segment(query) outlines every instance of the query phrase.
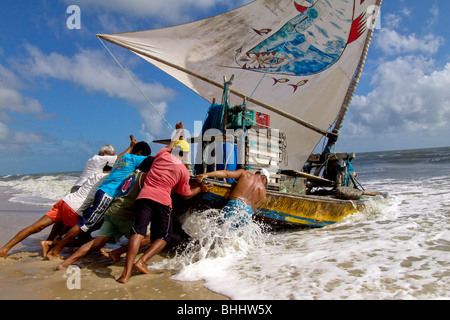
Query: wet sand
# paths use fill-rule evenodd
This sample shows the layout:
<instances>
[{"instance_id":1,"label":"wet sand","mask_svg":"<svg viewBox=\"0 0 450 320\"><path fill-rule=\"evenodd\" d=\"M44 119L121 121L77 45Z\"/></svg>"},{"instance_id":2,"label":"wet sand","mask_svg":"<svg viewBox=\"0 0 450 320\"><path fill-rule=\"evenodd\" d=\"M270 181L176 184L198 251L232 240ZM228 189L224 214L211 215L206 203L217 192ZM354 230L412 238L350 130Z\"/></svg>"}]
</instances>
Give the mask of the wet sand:
<instances>
[{"instance_id":1,"label":"wet sand","mask_svg":"<svg viewBox=\"0 0 450 320\"><path fill-rule=\"evenodd\" d=\"M201 281L189 282L170 280L175 271L150 269L151 274L147 275L134 272L128 283L120 284L115 281L121 275L125 261L125 255L116 263L99 253L93 253L76 263L80 268L72 273L66 270L56 270L56 266L61 262L44 260L40 245L40 240L45 240L52 227L47 229L26 239L11 250L8 258L0 258L0 300L16 299L21 300L50 300L54 299L69 300L225 300L229 298L206 289ZM0 247L9 241L18 231L34 222L47 212L50 207L24 205L7 201L10 196L0 193ZM149 263L171 258L166 253L156 256ZM76 248L67 248L62 251L62 255L66 257ZM74 281L79 271L79 282ZM78 285L80 289L70 289Z\"/></svg>"}]
</instances>

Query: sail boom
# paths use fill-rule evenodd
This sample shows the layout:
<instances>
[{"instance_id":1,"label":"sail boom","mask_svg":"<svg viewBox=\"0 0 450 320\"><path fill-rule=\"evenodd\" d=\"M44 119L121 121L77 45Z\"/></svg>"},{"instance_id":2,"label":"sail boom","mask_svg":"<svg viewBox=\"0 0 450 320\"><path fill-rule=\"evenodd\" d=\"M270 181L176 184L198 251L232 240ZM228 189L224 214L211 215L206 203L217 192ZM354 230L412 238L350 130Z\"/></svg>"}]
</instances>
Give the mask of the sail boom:
<instances>
[{"instance_id":1,"label":"sail boom","mask_svg":"<svg viewBox=\"0 0 450 320\"><path fill-rule=\"evenodd\" d=\"M323 130L320 128L304 120L289 113L283 111L277 108L257 100L250 97L249 101L258 105L261 107L278 114L299 124L326 137L333 136L337 136L337 134ZM230 88L230 92L234 94L243 98L246 96Z\"/></svg>"},{"instance_id":2,"label":"sail boom","mask_svg":"<svg viewBox=\"0 0 450 320\"><path fill-rule=\"evenodd\" d=\"M128 45L120 41L117 41L107 35L98 34L97 37L122 47L133 52L151 59L187 74L217 87L218 88L223 89L224 85L210 79L199 74L186 69L182 67L169 62L154 56L145 51ZM238 97L245 99L265 109L273 112L285 118L295 122L303 126L324 136L328 137L332 136L337 137L337 134L333 132L329 132L320 128L309 122L284 111L280 109L258 100L253 98L248 98L248 96L240 92L230 88L230 93Z\"/></svg>"}]
</instances>

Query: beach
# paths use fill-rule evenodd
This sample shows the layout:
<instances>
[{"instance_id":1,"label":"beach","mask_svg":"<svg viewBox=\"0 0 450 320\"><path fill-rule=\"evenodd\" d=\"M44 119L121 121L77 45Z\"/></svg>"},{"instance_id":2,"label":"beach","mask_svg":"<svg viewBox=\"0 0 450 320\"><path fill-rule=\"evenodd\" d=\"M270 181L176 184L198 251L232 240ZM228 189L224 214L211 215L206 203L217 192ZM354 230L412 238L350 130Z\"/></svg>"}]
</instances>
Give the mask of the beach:
<instances>
[{"instance_id":1,"label":"beach","mask_svg":"<svg viewBox=\"0 0 450 320\"><path fill-rule=\"evenodd\" d=\"M124 263L124 255L120 262L114 263L108 258L98 253L93 253L78 263L80 267L79 289L75 288L71 289L76 283L74 279L76 272L65 270L56 270L56 266L61 262L56 260L51 261L43 259L40 241L46 239L51 227L31 236L20 243L10 251L8 259L0 258L0 300L126 300L224 300L229 298L204 288L203 281L178 281L171 279L174 273L170 270L150 270L150 275L134 273L127 284L120 284L116 282L123 269ZM0 241L1 245L5 244L21 229L31 224L41 217L52 206L35 206L7 201L12 195L0 194ZM149 263L166 260L162 254L153 258ZM67 248L62 251L62 256L68 256L75 248Z\"/></svg>"},{"instance_id":2,"label":"beach","mask_svg":"<svg viewBox=\"0 0 450 320\"><path fill-rule=\"evenodd\" d=\"M157 255L148 262L150 276L134 273L127 284L121 285L115 281L121 274L124 261L114 264L107 258L95 252L75 263L79 268L73 274L54 270L59 262L43 260L39 241L45 240L50 228L25 240L10 251L10 259L0 259L0 299L91 300L153 299L166 300L194 300L213 303L232 303L236 300L416 300L450 299L450 227L448 220L450 213L450 147L413 150L393 151L358 154L352 163L365 190L385 192L387 197L375 198L367 203L364 209L335 224L320 228L266 232L252 222L234 236L223 238L208 210L190 213L183 222L183 228L199 245L176 256ZM69 191L79 173L46 173L0 176L0 245L4 244L21 229L34 222ZM69 282L78 270L80 289L69 290L75 283ZM66 258L74 248L65 248L62 253ZM227 302L212 301L231 299Z\"/></svg>"}]
</instances>

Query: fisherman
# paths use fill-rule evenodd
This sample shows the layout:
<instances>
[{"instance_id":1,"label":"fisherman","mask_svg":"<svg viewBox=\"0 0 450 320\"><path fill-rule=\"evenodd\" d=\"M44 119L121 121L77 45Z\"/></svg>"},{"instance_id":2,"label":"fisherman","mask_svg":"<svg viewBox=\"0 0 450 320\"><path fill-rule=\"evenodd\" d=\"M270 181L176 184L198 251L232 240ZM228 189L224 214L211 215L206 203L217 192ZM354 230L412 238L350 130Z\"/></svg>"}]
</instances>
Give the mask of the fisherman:
<instances>
[{"instance_id":1,"label":"fisherman","mask_svg":"<svg viewBox=\"0 0 450 320\"><path fill-rule=\"evenodd\" d=\"M250 218L260 202L266 197L266 189L270 174L265 168L259 170L254 174L246 170L242 169L234 171L221 170L197 175L197 182L201 182L206 178L227 178L237 180L237 182L230 195L229 200L223 211L225 220L241 212L246 212ZM243 221L233 221L233 226L238 227Z\"/></svg>"},{"instance_id":2,"label":"fisherman","mask_svg":"<svg viewBox=\"0 0 450 320\"><path fill-rule=\"evenodd\" d=\"M57 267L57 269L65 269L88 254L93 251L102 249L112 237L117 243L123 235L129 239L131 229L134 225L135 207L135 200L139 193L143 185L145 178L153 163L154 157L150 156L143 161L139 167L125 179L116 191L115 198L107 210L105 211L103 223L95 238L81 246L81 247ZM109 255L115 263L119 259L121 250L119 251L114 250ZM141 243L141 247L149 244L149 238L145 237Z\"/></svg>"},{"instance_id":3,"label":"fisherman","mask_svg":"<svg viewBox=\"0 0 450 320\"><path fill-rule=\"evenodd\" d=\"M85 164L84 169L82 173L71 189L71 193L76 192L81 186L85 182L93 175L102 173L103 167L107 164L112 167L117 159L116 151L114 147L110 144L106 144L100 148L98 154L94 156L87 160ZM41 242L43 246L44 251L48 249L44 248L50 243L54 244L56 240L57 240L71 228L59 221L54 224L48 238L53 240L49 242ZM119 157L123 155L123 153L119 155Z\"/></svg>"},{"instance_id":4,"label":"fisherman","mask_svg":"<svg viewBox=\"0 0 450 320\"><path fill-rule=\"evenodd\" d=\"M0 257L6 258L9 250L23 240L31 235L41 231L54 223L60 222L64 225L71 227L75 226L78 222L78 218L84 211L88 207L92 204L97 189L109 174L112 168L111 166L105 165L102 174L94 173L75 193L70 193L57 202L49 211L36 222L22 230L5 245L0 250ZM45 258L47 255L48 248L55 239L56 234L51 233L48 237L46 241L41 242Z\"/></svg>"},{"instance_id":5,"label":"fisherman","mask_svg":"<svg viewBox=\"0 0 450 320\"><path fill-rule=\"evenodd\" d=\"M135 203L135 221L128 247L125 267L121 276L117 281L120 283L126 283L131 275L132 268L142 273L149 273L146 263L149 259L163 250L171 238L172 228L172 200L171 196L172 190L182 195L185 200L193 197L201 192L206 192L210 190L212 186L203 182L199 185L191 187L189 183L190 175L183 162L188 155L190 148L189 143L180 139L183 129L183 123L181 122L176 124L176 132L171 142L156 155L151 170L147 175L142 189ZM134 262L140 247L141 241L147 233L147 227L151 221L151 228L150 232L151 240L151 245L147 250L134 265Z\"/></svg>"},{"instance_id":6,"label":"fisherman","mask_svg":"<svg viewBox=\"0 0 450 320\"><path fill-rule=\"evenodd\" d=\"M109 163L113 165L117 158L116 151L112 145L107 144L101 147L97 155L95 155L89 159L87 161L85 165L82 173L71 189L71 192L76 192L80 187L92 174L97 173L101 173L105 164ZM124 154L120 154L119 157L123 155Z\"/></svg>"},{"instance_id":7,"label":"fisherman","mask_svg":"<svg viewBox=\"0 0 450 320\"><path fill-rule=\"evenodd\" d=\"M117 159L110 174L100 186L97 190L93 204L84 212L77 225L73 226L66 234L64 238L54 247L47 253L47 258L52 259L60 259L59 252L68 244L78 236L83 237L87 236L93 231L98 229L101 225L104 213L111 203L113 199L117 188L127 176L137 168L151 153L151 147L144 141L138 142L132 134L130 137L130 145L120 158Z\"/></svg>"}]
</instances>

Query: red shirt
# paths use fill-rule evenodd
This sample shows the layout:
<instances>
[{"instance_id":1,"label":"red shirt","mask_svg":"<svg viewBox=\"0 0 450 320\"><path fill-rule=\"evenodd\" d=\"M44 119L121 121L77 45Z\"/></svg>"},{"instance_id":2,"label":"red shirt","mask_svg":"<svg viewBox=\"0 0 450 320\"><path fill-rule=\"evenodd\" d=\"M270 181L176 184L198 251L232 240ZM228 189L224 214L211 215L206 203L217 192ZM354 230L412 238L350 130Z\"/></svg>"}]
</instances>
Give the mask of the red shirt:
<instances>
[{"instance_id":1,"label":"red shirt","mask_svg":"<svg viewBox=\"0 0 450 320\"><path fill-rule=\"evenodd\" d=\"M170 150L167 148L163 148L156 155L150 170L144 182L144 185L136 199L140 199L144 198L153 200L161 204L172 207L171 191L175 188L176 192L184 196L189 196L191 193L189 182L190 176L188 171L181 160L172 155Z\"/></svg>"}]
</instances>

